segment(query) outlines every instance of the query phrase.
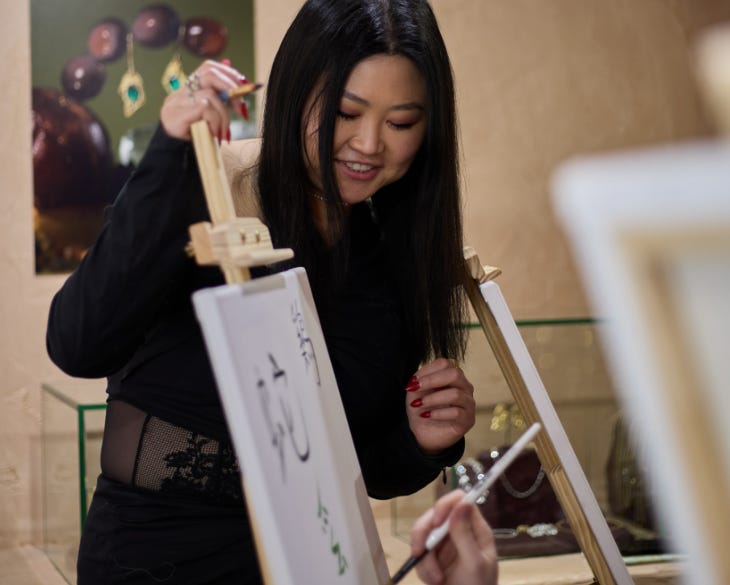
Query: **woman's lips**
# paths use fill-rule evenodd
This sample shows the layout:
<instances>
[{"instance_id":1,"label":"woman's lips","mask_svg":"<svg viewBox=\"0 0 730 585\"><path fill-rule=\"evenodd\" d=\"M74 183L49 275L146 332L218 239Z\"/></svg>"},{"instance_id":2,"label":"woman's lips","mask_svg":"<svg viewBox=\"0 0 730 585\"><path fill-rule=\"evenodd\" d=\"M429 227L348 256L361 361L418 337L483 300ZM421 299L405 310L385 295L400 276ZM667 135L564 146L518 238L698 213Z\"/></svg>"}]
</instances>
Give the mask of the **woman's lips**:
<instances>
[{"instance_id":1,"label":"woman's lips","mask_svg":"<svg viewBox=\"0 0 730 585\"><path fill-rule=\"evenodd\" d=\"M337 160L336 163L341 172L347 177L353 180L360 181L370 181L377 175L380 170L380 167L363 163Z\"/></svg>"}]
</instances>

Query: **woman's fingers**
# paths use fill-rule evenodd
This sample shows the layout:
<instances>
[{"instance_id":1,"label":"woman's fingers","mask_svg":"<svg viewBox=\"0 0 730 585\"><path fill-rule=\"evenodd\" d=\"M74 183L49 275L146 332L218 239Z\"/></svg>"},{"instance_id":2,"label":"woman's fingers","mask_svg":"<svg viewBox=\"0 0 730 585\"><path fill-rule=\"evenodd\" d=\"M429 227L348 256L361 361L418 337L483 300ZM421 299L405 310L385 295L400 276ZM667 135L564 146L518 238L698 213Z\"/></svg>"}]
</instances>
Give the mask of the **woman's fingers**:
<instances>
[{"instance_id":1,"label":"woman's fingers","mask_svg":"<svg viewBox=\"0 0 730 585\"><path fill-rule=\"evenodd\" d=\"M434 518L435 512L435 507L430 509L417 519L411 530L411 555L415 557L421 554L425 549L425 544L430 532L442 522ZM443 578L443 572L439 564L438 559L435 554L427 554L416 567L417 573L422 581L428 584L433 584L440 583Z\"/></svg>"},{"instance_id":2,"label":"woman's fingers","mask_svg":"<svg viewBox=\"0 0 730 585\"><path fill-rule=\"evenodd\" d=\"M455 367L450 360L440 358L425 365L419 369L406 388L408 395L407 399L410 407L418 409L418 414L428 418L432 417L438 420L451 420L461 416L465 417L464 422L468 423L474 414L475 402L473 396L475 390L460 368Z\"/></svg>"},{"instance_id":3,"label":"woman's fingers","mask_svg":"<svg viewBox=\"0 0 730 585\"><path fill-rule=\"evenodd\" d=\"M497 554L493 533L476 506L463 501L464 493L460 490L455 490L443 496L424 514L414 523L411 533L411 554L417 557L424 549L429 533L449 519L449 536L434 550L425 556L416 569L421 580L430 585L442 584L449 585L461 585L475 583L487 585L496 585L498 575Z\"/></svg>"},{"instance_id":4,"label":"woman's fingers","mask_svg":"<svg viewBox=\"0 0 730 585\"><path fill-rule=\"evenodd\" d=\"M239 76L231 73L232 68L226 67L214 62L209 62L199 68L197 75L200 82L201 88L213 88L219 93L230 91L241 85Z\"/></svg>"},{"instance_id":5,"label":"woman's fingers","mask_svg":"<svg viewBox=\"0 0 730 585\"><path fill-rule=\"evenodd\" d=\"M476 405L473 395L474 391L472 384L468 380L461 369L450 360L439 358L421 367L406 385L406 404L409 426L421 448L428 453L437 453L446 449L462 438L474 424Z\"/></svg>"},{"instance_id":6,"label":"woman's fingers","mask_svg":"<svg viewBox=\"0 0 730 585\"><path fill-rule=\"evenodd\" d=\"M473 387L469 382L461 369L455 366L452 361L444 358L439 358L422 366L414 375L409 384L410 389L414 390L427 390L440 389L448 387L458 387L468 393L473 394Z\"/></svg>"},{"instance_id":7,"label":"woman's fingers","mask_svg":"<svg viewBox=\"0 0 730 585\"><path fill-rule=\"evenodd\" d=\"M416 376L420 378L448 368L453 367L453 363L449 359L445 358L437 358L421 366L416 373Z\"/></svg>"},{"instance_id":8,"label":"woman's fingers","mask_svg":"<svg viewBox=\"0 0 730 585\"><path fill-rule=\"evenodd\" d=\"M209 89L197 91L196 100L199 99L203 108L202 113L202 118L207 122L212 135L220 141L226 139L230 139L230 134L229 125L230 121L227 109L224 104L214 90Z\"/></svg>"},{"instance_id":9,"label":"woman's fingers","mask_svg":"<svg viewBox=\"0 0 730 585\"><path fill-rule=\"evenodd\" d=\"M222 97L227 92L247 82L245 77L228 64L207 60L188 76L185 86L167 97L161 111L161 123L166 132L171 136L182 139L190 140L190 126L200 120L205 120L213 136L221 140L230 139L230 118L226 103ZM241 109L241 99L236 98L228 105Z\"/></svg>"},{"instance_id":10,"label":"woman's fingers","mask_svg":"<svg viewBox=\"0 0 730 585\"><path fill-rule=\"evenodd\" d=\"M450 517L449 534L449 542L453 549L450 556L441 561L443 566L448 566L449 575L454 583L473 583L496 584L498 580L498 569L496 545L490 528L475 505L461 502L453 510Z\"/></svg>"}]
</instances>

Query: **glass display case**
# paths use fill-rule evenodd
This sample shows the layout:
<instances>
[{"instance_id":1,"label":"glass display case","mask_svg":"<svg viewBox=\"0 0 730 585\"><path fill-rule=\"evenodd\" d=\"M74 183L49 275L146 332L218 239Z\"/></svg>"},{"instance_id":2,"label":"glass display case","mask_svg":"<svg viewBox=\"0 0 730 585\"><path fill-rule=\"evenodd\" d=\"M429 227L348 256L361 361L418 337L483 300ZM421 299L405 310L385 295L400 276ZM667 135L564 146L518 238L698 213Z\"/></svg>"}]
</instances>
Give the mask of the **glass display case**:
<instances>
[{"instance_id":1,"label":"glass display case","mask_svg":"<svg viewBox=\"0 0 730 585\"><path fill-rule=\"evenodd\" d=\"M519 330L612 533L623 556L650 559L665 552L659 528L654 521L651 510L651 495L643 480L643 474L636 460L599 343L600 328L609 325L590 319L518 321ZM473 485L496 457L522 433L526 426L496 359L479 325L470 323L469 345L463 368L474 386L477 403L477 422L467 436L464 456L459 463L430 485L413 495L391 500L391 528L394 535L407 542L413 521L433 504L436 497L451 489ZM498 551L501 558L563 554L580 550L536 454L528 451L522 454L495 485L486 499L480 503L480 509L495 530Z\"/></svg>"},{"instance_id":2,"label":"glass display case","mask_svg":"<svg viewBox=\"0 0 730 585\"><path fill-rule=\"evenodd\" d=\"M76 581L76 561L79 540L100 468L100 452L106 406L105 380L65 380L58 382L42 384L42 391L43 517L44 549L48 557L67 581L73 585Z\"/></svg>"}]
</instances>

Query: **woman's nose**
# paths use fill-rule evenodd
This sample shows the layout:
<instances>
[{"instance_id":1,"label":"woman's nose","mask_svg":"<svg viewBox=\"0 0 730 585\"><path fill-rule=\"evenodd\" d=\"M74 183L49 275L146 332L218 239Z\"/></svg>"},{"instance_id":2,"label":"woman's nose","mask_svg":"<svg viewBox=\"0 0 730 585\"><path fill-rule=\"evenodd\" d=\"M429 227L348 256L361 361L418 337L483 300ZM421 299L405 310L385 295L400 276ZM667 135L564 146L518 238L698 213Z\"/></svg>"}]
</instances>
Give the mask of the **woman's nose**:
<instances>
[{"instance_id":1,"label":"woman's nose","mask_svg":"<svg viewBox=\"0 0 730 585\"><path fill-rule=\"evenodd\" d=\"M375 123L370 123L364 120L359 126L356 133L351 140L353 148L364 154L369 155L377 154L381 152L383 148L383 144L380 125Z\"/></svg>"}]
</instances>

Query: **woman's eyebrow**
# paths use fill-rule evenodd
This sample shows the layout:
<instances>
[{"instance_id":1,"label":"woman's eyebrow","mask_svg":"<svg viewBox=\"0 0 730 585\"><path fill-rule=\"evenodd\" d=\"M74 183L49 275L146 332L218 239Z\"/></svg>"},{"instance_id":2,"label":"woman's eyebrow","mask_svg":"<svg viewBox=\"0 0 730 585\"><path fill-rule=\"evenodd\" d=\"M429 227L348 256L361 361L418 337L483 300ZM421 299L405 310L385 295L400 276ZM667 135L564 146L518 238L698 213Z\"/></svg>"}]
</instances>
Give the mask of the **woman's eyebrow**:
<instances>
[{"instance_id":1,"label":"woman's eyebrow","mask_svg":"<svg viewBox=\"0 0 730 585\"><path fill-rule=\"evenodd\" d=\"M389 108L391 110L424 110L423 105L416 102L409 102L407 103L394 105ZM370 102L359 96L348 91L343 91L343 98L353 101L360 104L364 106L370 106Z\"/></svg>"}]
</instances>

